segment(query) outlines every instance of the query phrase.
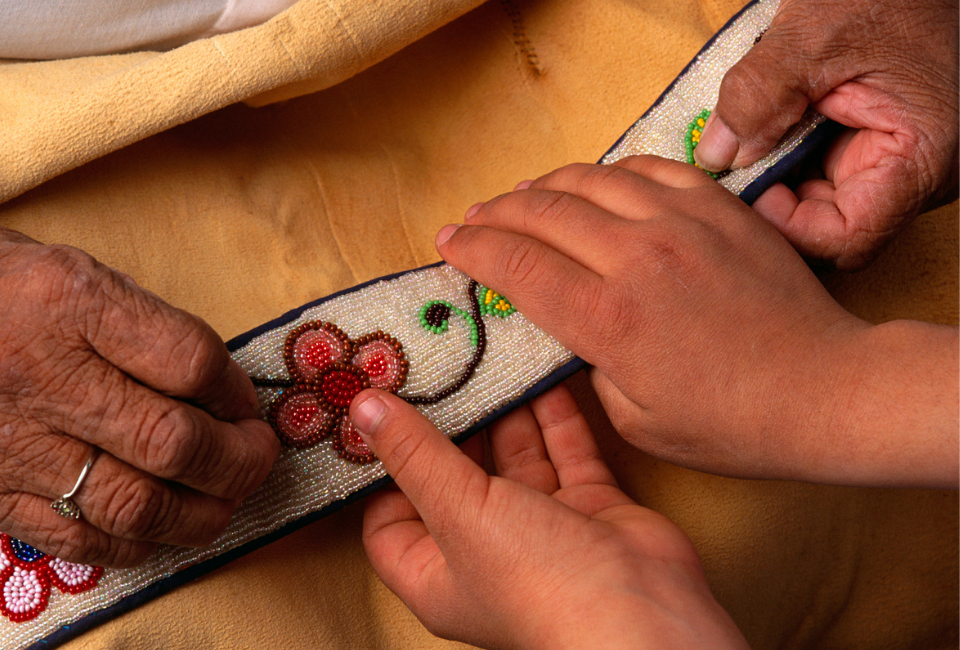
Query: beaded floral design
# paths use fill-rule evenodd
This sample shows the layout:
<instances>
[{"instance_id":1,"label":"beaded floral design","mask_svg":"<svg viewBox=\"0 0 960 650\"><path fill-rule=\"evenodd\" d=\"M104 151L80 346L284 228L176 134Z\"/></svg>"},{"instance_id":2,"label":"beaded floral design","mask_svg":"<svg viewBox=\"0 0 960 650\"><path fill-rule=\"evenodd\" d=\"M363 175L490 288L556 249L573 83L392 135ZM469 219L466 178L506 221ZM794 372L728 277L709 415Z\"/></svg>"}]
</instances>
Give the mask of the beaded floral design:
<instances>
[{"instance_id":1,"label":"beaded floral design","mask_svg":"<svg viewBox=\"0 0 960 650\"><path fill-rule=\"evenodd\" d=\"M332 435L334 448L340 456L352 462L369 463L376 458L351 425L347 412L354 397L366 388L374 387L394 393L405 384L408 367L401 344L392 337L379 331L352 340L333 323L315 321L305 323L290 332L284 344L283 357L292 382L256 380L259 385L272 385L285 388L280 396L270 404L268 419L281 441L288 446L299 448L310 447Z\"/></svg>"},{"instance_id":2,"label":"beaded floral design","mask_svg":"<svg viewBox=\"0 0 960 650\"><path fill-rule=\"evenodd\" d=\"M331 322L309 321L292 330L284 341L283 358L291 380L251 378L256 386L284 389L269 407L268 420L284 445L297 448L309 448L332 435L332 446L342 458L355 463L368 463L375 460L375 456L351 424L347 411L353 398L363 390L372 386L395 394L404 386L409 366L399 341L380 330L353 340ZM469 310L464 310L445 300L430 300L421 307L418 314L420 325L435 334L443 334L449 330L450 318L457 317L465 321L473 350L470 360L452 383L432 395L403 395L403 400L416 405L435 404L463 388L473 375L486 350L486 330L483 320L484 314L506 319L516 311L510 302L497 292L471 281L468 286Z\"/></svg>"},{"instance_id":3,"label":"beaded floral design","mask_svg":"<svg viewBox=\"0 0 960 650\"><path fill-rule=\"evenodd\" d=\"M504 318L516 311L507 300L495 292L471 280L467 292L470 302L470 311L463 310L446 301L440 300L429 301L421 308L419 313L421 326L437 334L442 334L448 331L450 317L456 316L464 320L469 330L470 341L474 351L467 365L454 382L434 395L418 396L405 396L404 399L410 403L419 405L434 404L448 397L463 388L472 376L482 359L486 349L486 329L482 317L486 314L494 314Z\"/></svg>"},{"instance_id":4,"label":"beaded floral design","mask_svg":"<svg viewBox=\"0 0 960 650\"><path fill-rule=\"evenodd\" d=\"M0 612L12 622L24 622L35 618L46 609L51 593L51 585L66 594L78 594L95 588L104 571L103 567L66 562L42 552L6 534L0 534L0 583L2 587L2 597L0 601Z\"/></svg>"},{"instance_id":5,"label":"beaded floral design","mask_svg":"<svg viewBox=\"0 0 960 650\"><path fill-rule=\"evenodd\" d=\"M686 161L700 168L694 157L694 151L699 143L701 136L707 120L713 111L704 108L688 125L685 134L685 145ZM719 176L712 172L707 172L713 179Z\"/></svg>"},{"instance_id":6,"label":"beaded floral design","mask_svg":"<svg viewBox=\"0 0 960 650\"><path fill-rule=\"evenodd\" d=\"M494 315L503 318L507 318L516 311L515 307L502 295L482 285L478 285L477 295L481 314L486 315Z\"/></svg>"}]
</instances>

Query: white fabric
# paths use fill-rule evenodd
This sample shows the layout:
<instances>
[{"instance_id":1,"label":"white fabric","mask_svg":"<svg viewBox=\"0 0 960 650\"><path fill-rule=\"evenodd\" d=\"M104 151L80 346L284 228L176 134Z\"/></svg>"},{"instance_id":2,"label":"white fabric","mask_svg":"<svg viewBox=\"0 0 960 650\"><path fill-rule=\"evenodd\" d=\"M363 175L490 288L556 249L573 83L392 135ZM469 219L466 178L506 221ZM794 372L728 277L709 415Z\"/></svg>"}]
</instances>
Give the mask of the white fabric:
<instances>
[{"instance_id":1,"label":"white fabric","mask_svg":"<svg viewBox=\"0 0 960 650\"><path fill-rule=\"evenodd\" d=\"M144 50L166 50L200 38L241 29L262 23L294 4L297 0L0 0L0 58L23 59L56 59Z\"/></svg>"}]
</instances>

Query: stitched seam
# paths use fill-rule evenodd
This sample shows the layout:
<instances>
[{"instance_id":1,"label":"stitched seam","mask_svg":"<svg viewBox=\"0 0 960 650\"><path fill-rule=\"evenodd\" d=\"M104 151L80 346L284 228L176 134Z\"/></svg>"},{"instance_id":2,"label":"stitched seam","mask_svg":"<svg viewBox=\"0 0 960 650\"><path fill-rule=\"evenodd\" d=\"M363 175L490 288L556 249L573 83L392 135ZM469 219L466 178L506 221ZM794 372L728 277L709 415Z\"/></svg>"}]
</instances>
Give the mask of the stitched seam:
<instances>
[{"instance_id":1,"label":"stitched seam","mask_svg":"<svg viewBox=\"0 0 960 650\"><path fill-rule=\"evenodd\" d=\"M536 76L541 76L544 72L543 68L536 51L532 43L526 34L523 18L518 5L512 0L501 0L501 5L511 21L513 29L513 40L522 58L524 58L530 71Z\"/></svg>"}]
</instances>

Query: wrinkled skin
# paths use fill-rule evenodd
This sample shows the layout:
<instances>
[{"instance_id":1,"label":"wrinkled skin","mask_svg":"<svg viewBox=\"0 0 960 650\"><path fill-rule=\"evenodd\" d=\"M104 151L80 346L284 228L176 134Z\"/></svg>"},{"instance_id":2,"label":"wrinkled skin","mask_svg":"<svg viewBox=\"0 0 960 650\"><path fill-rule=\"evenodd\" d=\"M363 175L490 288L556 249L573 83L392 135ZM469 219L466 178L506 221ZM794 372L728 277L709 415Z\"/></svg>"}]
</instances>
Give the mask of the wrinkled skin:
<instances>
[{"instance_id":1,"label":"wrinkled skin","mask_svg":"<svg viewBox=\"0 0 960 650\"><path fill-rule=\"evenodd\" d=\"M63 559L112 566L132 565L144 560L158 543L205 545L225 529L235 505L264 479L280 447L268 425L256 419L256 396L252 385L213 330L200 319L172 307L135 284L129 277L106 267L75 248L43 245L13 231L0 230L0 449L0 530ZM75 499L84 517L76 521L65 519L48 507L52 500L71 490L93 448L102 448Z\"/></svg>"},{"instance_id":2,"label":"wrinkled skin","mask_svg":"<svg viewBox=\"0 0 960 650\"><path fill-rule=\"evenodd\" d=\"M356 397L350 411L353 419L400 488L381 491L369 499L364 519L364 543L375 571L433 633L484 647L502 649L706 648L746 650L746 641L709 591L698 555L688 537L666 518L635 503L618 488L573 397L561 386L502 419L488 430L496 476L489 476L475 461L483 454L477 437L463 445L472 458L460 451L412 407L395 396L371 389Z\"/></svg>"},{"instance_id":3,"label":"wrinkled skin","mask_svg":"<svg viewBox=\"0 0 960 650\"><path fill-rule=\"evenodd\" d=\"M694 155L702 166L713 171L747 165L761 158L801 116L808 105L848 128L826 151L812 177L790 188L781 184L769 189L754 205L803 255L815 260L824 260L846 271L862 268L872 260L887 241L919 213L956 199L958 186L958 2L931 0L904 2L897 0L783 0L769 29L747 55L723 77L718 103Z\"/></svg>"}]
</instances>

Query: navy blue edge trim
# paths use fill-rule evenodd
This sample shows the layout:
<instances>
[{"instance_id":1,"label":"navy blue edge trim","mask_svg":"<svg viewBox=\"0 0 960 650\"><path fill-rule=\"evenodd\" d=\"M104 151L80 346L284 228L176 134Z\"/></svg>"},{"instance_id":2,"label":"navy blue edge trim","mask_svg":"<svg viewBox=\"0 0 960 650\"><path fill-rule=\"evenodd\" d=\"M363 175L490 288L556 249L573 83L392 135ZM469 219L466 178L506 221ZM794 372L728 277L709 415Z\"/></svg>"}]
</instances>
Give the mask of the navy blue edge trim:
<instances>
[{"instance_id":1,"label":"navy blue edge trim","mask_svg":"<svg viewBox=\"0 0 960 650\"><path fill-rule=\"evenodd\" d=\"M393 480L387 475L352 493L343 499L331 503L319 510L287 523L278 529L209 559L187 567L136 592L125 597L111 606L91 613L70 625L64 626L29 646L29 650L49 649L66 642L97 626L131 610L184 584L188 583L331 514L389 485ZM453 439L459 445L511 411L525 404L587 366L583 360L575 357L530 387L515 400L487 415ZM442 266L443 261L411 270L378 278L309 303L288 312L278 318L236 337L227 343L229 350L235 351L261 334L294 320L306 310L343 295L354 292L381 281L390 280L422 270Z\"/></svg>"},{"instance_id":2,"label":"navy blue edge trim","mask_svg":"<svg viewBox=\"0 0 960 650\"><path fill-rule=\"evenodd\" d=\"M329 504L320 510L290 522L278 529L210 559L184 569L120 600L112 606L96 611L69 625L60 628L28 647L28 650L45 650L69 641L92 628L229 563L372 494L393 481L388 477L384 477L338 501ZM827 120L820 124L793 150L745 188L738 196L747 204L751 204L767 189L783 177L812 152L839 132L840 125ZM575 358L532 386L514 401L491 413L454 438L458 445L462 443L498 419L535 398L588 365L581 359ZM382 281L392 280L414 272L441 266L445 262L438 262L414 269L379 277L300 306L227 342L228 349L233 352L263 333L281 326L295 319L308 309ZM753 0L723 26L719 32L706 44L683 70L677 79L685 73L705 49L709 48L722 33L748 9L760 0ZM643 115L641 119L657 106L676 84L676 79ZM618 146L625 136L626 132L604 155Z\"/></svg>"},{"instance_id":3,"label":"navy blue edge trim","mask_svg":"<svg viewBox=\"0 0 960 650\"><path fill-rule=\"evenodd\" d=\"M836 122L827 119L816 126L797 146L774 165L766 170L756 179L740 192L739 198L751 206L757 198L772 185L780 180L804 160L826 143L836 137L844 127Z\"/></svg>"}]
</instances>

